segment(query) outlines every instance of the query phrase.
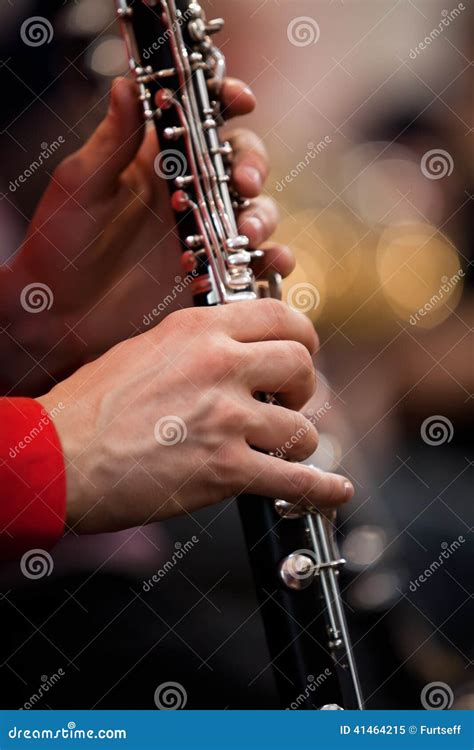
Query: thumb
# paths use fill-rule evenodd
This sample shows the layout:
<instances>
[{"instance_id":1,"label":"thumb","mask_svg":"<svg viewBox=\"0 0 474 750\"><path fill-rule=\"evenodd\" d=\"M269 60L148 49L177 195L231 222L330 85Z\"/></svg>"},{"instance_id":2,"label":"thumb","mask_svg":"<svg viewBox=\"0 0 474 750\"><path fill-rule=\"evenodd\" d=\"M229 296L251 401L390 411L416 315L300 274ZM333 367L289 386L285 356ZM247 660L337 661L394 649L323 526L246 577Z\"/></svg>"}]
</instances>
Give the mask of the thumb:
<instances>
[{"instance_id":1,"label":"thumb","mask_svg":"<svg viewBox=\"0 0 474 750\"><path fill-rule=\"evenodd\" d=\"M134 158L144 138L145 128L139 105L136 87L131 80L124 78L116 78L112 84L109 108L106 116L92 135L76 154L71 157L71 167L75 172L75 183L85 199L93 200L113 191L121 174Z\"/></svg>"}]
</instances>

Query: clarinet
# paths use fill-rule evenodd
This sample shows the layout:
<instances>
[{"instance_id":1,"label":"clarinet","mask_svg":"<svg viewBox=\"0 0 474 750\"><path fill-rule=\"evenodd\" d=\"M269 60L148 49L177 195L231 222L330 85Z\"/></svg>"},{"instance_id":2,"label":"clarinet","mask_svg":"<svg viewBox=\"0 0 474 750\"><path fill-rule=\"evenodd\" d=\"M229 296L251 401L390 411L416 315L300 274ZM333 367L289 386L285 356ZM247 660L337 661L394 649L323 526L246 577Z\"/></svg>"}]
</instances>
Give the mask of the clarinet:
<instances>
[{"instance_id":1,"label":"clarinet","mask_svg":"<svg viewBox=\"0 0 474 750\"><path fill-rule=\"evenodd\" d=\"M216 95L225 73L225 58L210 38L223 27L223 19L207 20L200 5L189 0L115 0L127 48L130 70L136 81L145 119L156 126L164 172L166 156L184 166L178 177L175 168L170 170L168 184L182 250L183 271L190 280L194 302L198 306L225 304L267 296L281 297L281 278L274 273L267 283L255 282L251 261L263 255L262 251L250 249L248 238L237 233L236 214L246 205L230 184L231 145L218 137L222 119ZM238 507L249 555L281 708L287 707L299 696L298 708L314 709L309 688L316 675L325 675L316 682L319 709L363 709L363 701L338 582L339 570L345 561L340 558L334 536L335 515L309 511L281 500L244 495L238 498Z\"/></svg>"}]
</instances>

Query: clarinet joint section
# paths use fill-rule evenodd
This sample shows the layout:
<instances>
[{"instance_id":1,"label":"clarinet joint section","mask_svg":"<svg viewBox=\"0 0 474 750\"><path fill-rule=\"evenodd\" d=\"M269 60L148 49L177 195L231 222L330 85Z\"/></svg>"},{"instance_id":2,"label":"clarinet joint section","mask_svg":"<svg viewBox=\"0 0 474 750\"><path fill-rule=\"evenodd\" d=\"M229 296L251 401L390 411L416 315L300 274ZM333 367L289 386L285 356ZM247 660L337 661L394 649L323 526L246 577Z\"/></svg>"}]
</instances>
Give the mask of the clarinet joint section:
<instances>
[{"instance_id":1,"label":"clarinet joint section","mask_svg":"<svg viewBox=\"0 0 474 750\"><path fill-rule=\"evenodd\" d=\"M185 156L186 172L170 178L175 189L172 197L172 207L178 213L193 211L202 245L184 248L183 264L186 269L197 266L203 254L207 255L210 285L209 304L224 303L246 299L256 299L259 293L251 265L253 260L261 256L261 251L250 251L247 237L238 234L234 213L249 206L230 185L230 165L232 157L232 147L227 141L219 142L218 129L222 122L219 103L213 98L225 75L225 61L223 56L211 41L211 35L220 31L224 23L222 19L206 20L203 10L197 2L191 2L184 12L178 9L174 0L140 0L145 4L154 6L154 13L159 13L164 30L163 37L171 48L174 66L158 70L143 64L133 32L134 8L125 0L117 0L117 14L121 21L129 56L129 67L136 81L145 120L154 121L163 117L163 112L171 108L175 109L179 124L164 128L162 135L165 140L175 142ZM195 261L190 256L190 252L195 253Z\"/></svg>"}]
</instances>

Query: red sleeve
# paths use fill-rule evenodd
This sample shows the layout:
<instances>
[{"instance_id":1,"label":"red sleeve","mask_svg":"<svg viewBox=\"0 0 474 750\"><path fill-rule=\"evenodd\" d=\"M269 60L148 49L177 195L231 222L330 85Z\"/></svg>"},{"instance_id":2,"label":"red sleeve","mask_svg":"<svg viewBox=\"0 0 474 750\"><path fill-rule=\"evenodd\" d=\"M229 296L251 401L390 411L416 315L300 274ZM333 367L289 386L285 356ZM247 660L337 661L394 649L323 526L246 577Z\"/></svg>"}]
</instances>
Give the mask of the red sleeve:
<instances>
[{"instance_id":1,"label":"red sleeve","mask_svg":"<svg viewBox=\"0 0 474 750\"><path fill-rule=\"evenodd\" d=\"M25 551L33 549L48 549L60 538L64 530L66 495L66 484L64 460L59 438L51 418L36 400L23 398L0 398L0 559L5 560L21 556Z\"/></svg>"}]
</instances>

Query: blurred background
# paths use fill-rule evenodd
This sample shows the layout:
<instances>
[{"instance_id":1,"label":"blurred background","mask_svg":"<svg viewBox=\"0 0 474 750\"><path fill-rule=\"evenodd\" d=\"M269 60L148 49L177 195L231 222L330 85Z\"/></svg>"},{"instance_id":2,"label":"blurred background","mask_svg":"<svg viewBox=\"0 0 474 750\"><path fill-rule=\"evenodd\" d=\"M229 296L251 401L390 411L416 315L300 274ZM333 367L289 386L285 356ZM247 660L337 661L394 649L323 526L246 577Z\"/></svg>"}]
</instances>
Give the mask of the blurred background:
<instances>
[{"instance_id":1,"label":"blurred background","mask_svg":"<svg viewBox=\"0 0 474 750\"><path fill-rule=\"evenodd\" d=\"M318 365L324 373L314 408L322 438L316 459L322 467L339 468L355 482L357 497L341 517L339 544L348 563L343 585L364 690L370 708L420 708L426 687L440 682L443 707L474 708L472 600L472 456L469 443L473 369L468 335L472 324L472 200L474 191L472 55L472 12L468 2L451 5L439 0L209 0L203 3L209 16L225 16L226 25L218 40L227 58L229 73L247 81L258 97L257 112L236 124L255 129L264 139L273 161L267 189L280 206L281 224L276 237L294 247L298 267L285 284L285 298L312 318L322 341ZM275 705L274 690L235 509L230 503L186 519L128 534L64 540L55 553L55 569L48 581L25 581L13 565L1 571L2 593L10 592L1 609L7 635L0 647L6 707L20 708L46 677L62 669L65 675L34 707L152 708L156 684L170 679L186 686L189 708L270 708ZM31 214L57 163L84 142L105 113L111 80L127 69L112 2L16 0L0 9L0 75L3 97L0 125L1 260L6 263L21 242ZM201 541L148 592L144 583L187 541L195 536ZM35 16L46 19L46 42L24 44L21 24ZM18 178L43 148L51 152L46 163L20 183Z\"/></svg>"}]
</instances>

